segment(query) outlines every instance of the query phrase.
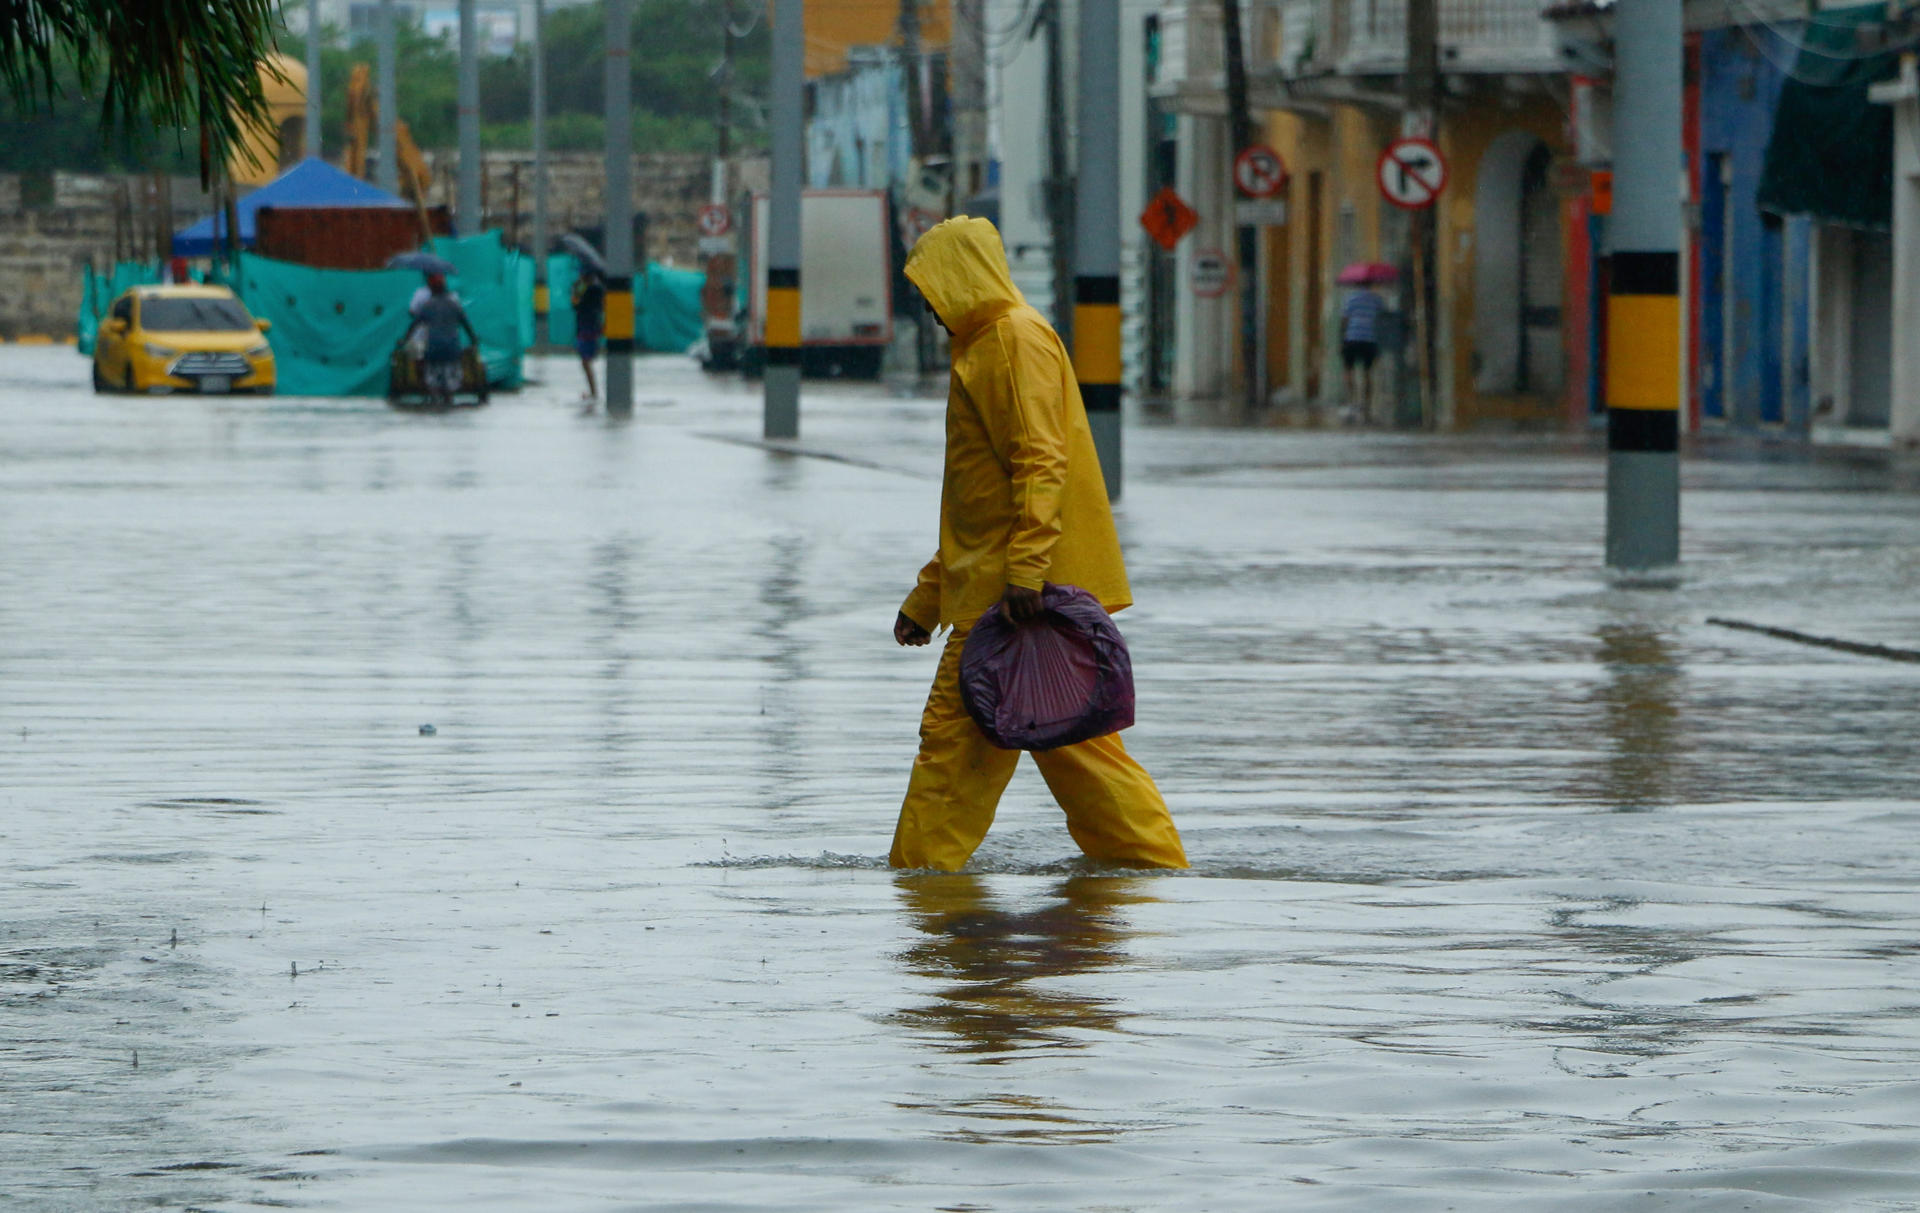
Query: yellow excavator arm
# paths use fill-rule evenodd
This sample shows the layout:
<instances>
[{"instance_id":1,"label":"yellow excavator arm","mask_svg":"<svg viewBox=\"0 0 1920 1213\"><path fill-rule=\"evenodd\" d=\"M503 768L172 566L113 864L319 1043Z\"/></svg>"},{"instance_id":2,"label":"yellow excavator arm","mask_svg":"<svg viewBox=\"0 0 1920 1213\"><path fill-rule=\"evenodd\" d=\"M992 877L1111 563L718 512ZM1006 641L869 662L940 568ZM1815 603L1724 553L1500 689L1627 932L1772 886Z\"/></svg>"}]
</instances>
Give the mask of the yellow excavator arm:
<instances>
[{"instance_id":1,"label":"yellow excavator arm","mask_svg":"<svg viewBox=\"0 0 1920 1213\"><path fill-rule=\"evenodd\" d=\"M371 81L371 71L366 63L353 65L347 87L346 122L347 143L343 168L353 176L366 179L369 141L378 117L378 105ZM395 120L395 131L397 180L402 195L413 203L420 220L424 239L430 237L431 233L425 210L432 179L430 169L404 120Z\"/></svg>"}]
</instances>

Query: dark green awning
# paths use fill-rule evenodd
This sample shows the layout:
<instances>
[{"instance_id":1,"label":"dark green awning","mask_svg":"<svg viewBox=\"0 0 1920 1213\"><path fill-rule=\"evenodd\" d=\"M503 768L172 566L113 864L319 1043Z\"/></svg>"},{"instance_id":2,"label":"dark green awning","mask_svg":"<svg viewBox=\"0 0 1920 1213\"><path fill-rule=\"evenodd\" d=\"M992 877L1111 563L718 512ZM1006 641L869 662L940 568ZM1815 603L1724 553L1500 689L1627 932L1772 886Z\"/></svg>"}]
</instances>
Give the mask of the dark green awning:
<instances>
[{"instance_id":1,"label":"dark green awning","mask_svg":"<svg viewBox=\"0 0 1920 1213\"><path fill-rule=\"evenodd\" d=\"M1825 12L1798 27L1801 47L1791 75L1781 88L1757 197L1761 209L1781 214L1802 215L1845 226L1886 230L1892 223L1893 108L1869 100L1869 85L1897 75L1898 52L1876 48L1870 27L1885 22L1887 5L1878 3Z\"/></svg>"}]
</instances>

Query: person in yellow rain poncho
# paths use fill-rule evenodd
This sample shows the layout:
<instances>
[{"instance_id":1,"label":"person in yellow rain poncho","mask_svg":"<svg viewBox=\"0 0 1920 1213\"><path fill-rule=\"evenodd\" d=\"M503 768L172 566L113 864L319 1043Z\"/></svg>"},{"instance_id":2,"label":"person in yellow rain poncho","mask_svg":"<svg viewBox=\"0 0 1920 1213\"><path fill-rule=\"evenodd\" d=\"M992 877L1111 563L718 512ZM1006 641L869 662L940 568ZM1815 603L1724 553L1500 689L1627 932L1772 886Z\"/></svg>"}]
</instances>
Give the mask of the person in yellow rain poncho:
<instances>
[{"instance_id":1,"label":"person in yellow rain poncho","mask_svg":"<svg viewBox=\"0 0 1920 1213\"><path fill-rule=\"evenodd\" d=\"M893 634L901 645L926 645L938 627L951 626L921 723L921 741L889 856L893 867L958 870L985 837L1020 753L995 747L966 713L958 686L962 646L973 623L997 601L1017 623L1037 615L1043 583L1078 585L1113 613L1132 601L1105 487L1070 358L1058 336L1014 286L997 229L985 219L960 217L938 224L917 241L904 270L953 339L939 546L899 611ZM1090 857L1128 866L1182 868L1188 865L1177 830L1154 782L1113 734L1034 756L1078 846Z\"/></svg>"}]
</instances>

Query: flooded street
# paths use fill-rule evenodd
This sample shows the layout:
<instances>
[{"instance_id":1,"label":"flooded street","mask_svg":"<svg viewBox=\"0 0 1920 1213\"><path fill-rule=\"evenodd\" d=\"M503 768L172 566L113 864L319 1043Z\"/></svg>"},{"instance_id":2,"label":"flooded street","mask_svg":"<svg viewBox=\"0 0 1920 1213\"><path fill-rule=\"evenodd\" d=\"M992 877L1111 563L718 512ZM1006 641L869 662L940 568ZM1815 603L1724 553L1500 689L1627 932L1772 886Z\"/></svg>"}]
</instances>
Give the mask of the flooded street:
<instances>
[{"instance_id":1,"label":"flooded street","mask_svg":"<svg viewBox=\"0 0 1920 1213\"><path fill-rule=\"evenodd\" d=\"M1714 616L1911 649L1920 643L1920 464L1734 450L1686 463L1684 580L1674 589L1613 587L1600 570L1604 452L1576 440L1131 426L1119 523L1139 606L1119 617L1133 651L1141 721L1126 742L1161 782L1195 866L1184 874L1103 874L1082 864L1033 765L1023 764L969 873L900 877L884 861L937 651L895 648L892 615L936 540L943 402L874 386L810 386L794 450L762 447L758 390L670 357L642 361L632 423L578 414L577 363L545 362L546 383L462 416L399 415L378 401L94 397L71 349L0 352L0 1206L15 1210L996 1210L1920 1210L1920 668L1708 625Z\"/></svg>"}]
</instances>

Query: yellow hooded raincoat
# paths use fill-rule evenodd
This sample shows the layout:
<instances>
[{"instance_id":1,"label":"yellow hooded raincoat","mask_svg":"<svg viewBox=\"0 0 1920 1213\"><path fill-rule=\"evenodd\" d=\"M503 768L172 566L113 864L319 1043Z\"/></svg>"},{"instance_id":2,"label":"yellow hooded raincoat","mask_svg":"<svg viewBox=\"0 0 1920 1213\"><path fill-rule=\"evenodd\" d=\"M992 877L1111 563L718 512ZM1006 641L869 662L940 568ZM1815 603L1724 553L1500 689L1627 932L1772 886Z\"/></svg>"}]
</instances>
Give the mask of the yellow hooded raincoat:
<instances>
[{"instance_id":1,"label":"yellow hooded raincoat","mask_svg":"<svg viewBox=\"0 0 1920 1213\"><path fill-rule=\"evenodd\" d=\"M1113 613L1132 601L1107 495L1070 357L1052 327L1024 299L1011 279L997 230L987 220L961 217L939 224L917 242L904 270L952 334L952 364L939 549L901 610L925 628L972 622L999 599L1008 583L1038 590L1044 581L1085 588Z\"/></svg>"},{"instance_id":2,"label":"yellow hooded raincoat","mask_svg":"<svg viewBox=\"0 0 1920 1213\"><path fill-rule=\"evenodd\" d=\"M994 747L968 716L959 694L959 661L966 633L1011 584L1037 590L1046 582L1081 586L1114 612L1132 603L1106 491L1070 357L1048 322L1026 303L1011 279L998 232L987 220L962 217L940 223L917 242L904 270L953 336L939 546L900 611L926 630L952 625L921 723L921 743L889 858L894 867L959 869L983 840L1020 753ZM1079 847L1090 856L1135 866L1186 867L1185 853L1164 802L1148 773L1110 736L1034 755Z\"/></svg>"}]
</instances>

